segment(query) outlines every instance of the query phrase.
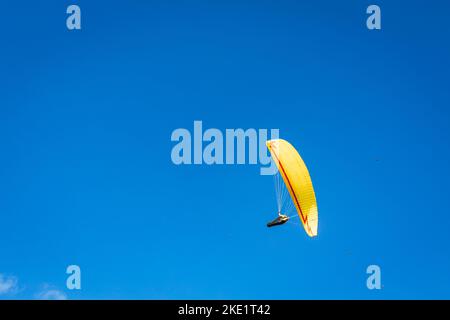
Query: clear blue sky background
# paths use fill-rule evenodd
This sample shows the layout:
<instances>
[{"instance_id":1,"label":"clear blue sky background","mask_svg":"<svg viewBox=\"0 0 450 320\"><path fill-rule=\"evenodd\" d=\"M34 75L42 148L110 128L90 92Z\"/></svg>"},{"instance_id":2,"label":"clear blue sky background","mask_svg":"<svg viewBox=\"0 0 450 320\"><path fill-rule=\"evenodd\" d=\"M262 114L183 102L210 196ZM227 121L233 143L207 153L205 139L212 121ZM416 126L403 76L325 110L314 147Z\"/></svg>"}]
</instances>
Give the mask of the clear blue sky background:
<instances>
[{"instance_id":1,"label":"clear blue sky background","mask_svg":"<svg viewBox=\"0 0 450 320\"><path fill-rule=\"evenodd\" d=\"M65 292L70 299L239 298L296 299L329 298L450 298L450 215L449 184L450 30L448 1L377 1L382 10L382 31L368 31L365 25L367 1L75 1L82 9L82 31L69 32L65 25L67 1L9 1L0 7L0 273L15 276L19 280L20 292L0 298L31 298L45 283ZM259 166L174 166L171 161L171 132L178 127L192 129L194 120L202 120L206 128L280 128L281 136L295 144L310 168L319 206L319 237L310 240L302 229L291 224L267 230L265 223L274 217L276 209L272 177L259 176ZM65 268L72 263L82 268L82 291L65 290ZM366 288L366 267L372 263L381 266L383 290L371 291Z\"/></svg>"}]
</instances>

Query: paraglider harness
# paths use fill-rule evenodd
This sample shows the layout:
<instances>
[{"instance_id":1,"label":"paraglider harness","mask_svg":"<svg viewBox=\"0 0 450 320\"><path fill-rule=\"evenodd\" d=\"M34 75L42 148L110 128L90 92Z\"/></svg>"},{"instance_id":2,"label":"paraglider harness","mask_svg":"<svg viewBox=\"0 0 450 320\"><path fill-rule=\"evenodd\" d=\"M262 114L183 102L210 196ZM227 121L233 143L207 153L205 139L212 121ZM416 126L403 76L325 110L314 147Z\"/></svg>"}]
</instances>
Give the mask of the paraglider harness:
<instances>
[{"instance_id":1,"label":"paraglider harness","mask_svg":"<svg viewBox=\"0 0 450 320\"><path fill-rule=\"evenodd\" d=\"M289 218L288 216L283 214L280 212L278 212L278 217L274 220L268 223L267 222L267 227L271 227L284 224L285 223L289 220Z\"/></svg>"}]
</instances>

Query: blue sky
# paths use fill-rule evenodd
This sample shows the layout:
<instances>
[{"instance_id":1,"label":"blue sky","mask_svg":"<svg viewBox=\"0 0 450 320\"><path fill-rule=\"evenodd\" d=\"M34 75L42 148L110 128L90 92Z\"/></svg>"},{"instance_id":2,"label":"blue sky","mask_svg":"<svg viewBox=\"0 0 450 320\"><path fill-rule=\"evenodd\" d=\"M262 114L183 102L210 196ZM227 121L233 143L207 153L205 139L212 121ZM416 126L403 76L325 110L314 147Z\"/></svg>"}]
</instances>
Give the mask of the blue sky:
<instances>
[{"instance_id":1,"label":"blue sky","mask_svg":"<svg viewBox=\"0 0 450 320\"><path fill-rule=\"evenodd\" d=\"M382 31L369 31L365 26L365 8L372 3L357 1L191 1L75 1L82 9L82 31L69 32L65 27L67 1L9 2L2 6L0 21L0 274L14 280L15 289L0 298L37 298L49 290L57 290L70 299L318 299L383 299L450 298L450 214L449 185L450 27L447 21L449 5L446 1L378 1L382 11ZM179 128L192 129L194 120L202 120L205 128L279 128L281 136L294 144L308 165L316 193L319 210L319 237L310 240L301 228L291 225L268 229L264 224L275 216L276 205L272 178L259 175L259 166L175 166L170 159L172 130ZM78 264L82 271L82 291L65 290L67 265ZM365 269L372 264L381 266L383 290L367 290Z\"/></svg>"}]
</instances>

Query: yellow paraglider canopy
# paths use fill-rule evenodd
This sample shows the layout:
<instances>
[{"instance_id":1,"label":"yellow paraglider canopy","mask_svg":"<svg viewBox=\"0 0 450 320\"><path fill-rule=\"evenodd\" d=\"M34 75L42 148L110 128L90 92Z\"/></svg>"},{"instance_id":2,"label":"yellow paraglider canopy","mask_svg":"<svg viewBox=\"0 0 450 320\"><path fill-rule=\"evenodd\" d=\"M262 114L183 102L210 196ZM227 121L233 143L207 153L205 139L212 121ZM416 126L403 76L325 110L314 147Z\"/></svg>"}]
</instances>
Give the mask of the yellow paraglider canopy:
<instances>
[{"instance_id":1,"label":"yellow paraglider canopy","mask_svg":"<svg viewBox=\"0 0 450 320\"><path fill-rule=\"evenodd\" d=\"M278 169L281 176L287 189L306 232L311 237L317 236L318 222L318 210L314 191L311 179L307 167L297 151L290 143L282 139L275 139L273 140L268 140L266 144Z\"/></svg>"}]
</instances>

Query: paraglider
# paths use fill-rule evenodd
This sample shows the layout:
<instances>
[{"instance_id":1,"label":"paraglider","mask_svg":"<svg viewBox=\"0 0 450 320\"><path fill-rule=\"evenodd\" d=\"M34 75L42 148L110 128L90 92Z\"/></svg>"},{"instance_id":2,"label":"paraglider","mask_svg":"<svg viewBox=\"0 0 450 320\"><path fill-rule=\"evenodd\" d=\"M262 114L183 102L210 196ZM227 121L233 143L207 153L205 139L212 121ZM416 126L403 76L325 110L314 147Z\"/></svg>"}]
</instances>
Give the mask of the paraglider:
<instances>
[{"instance_id":1,"label":"paraglider","mask_svg":"<svg viewBox=\"0 0 450 320\"><path fill-rule=\"evenodd\" d=\"M283 214L280 212L278 212L278 217L272 221L268 223L267 222L267 227L271 227L284 224L285 223L289 220L289 218L288 216Z\"/></svg>"},{"instance_id":2,"label":"paraglider","mask_svg":"<svg viewBox=\"0 0 450 320\"><path fill-rule=\"evenodd\" d=\"M270 227L287 223L291 217L287 215L291 210L297 213L307 234L311 237L317 236L318 222L318 212L315 194L310 176L307 167L297 151L290 143L282 139L276 139L272 140L268 140L266 144L278 169L278 173L274 176L277 195L278 211L278 217L266 225Z\"/></svg>"}]
</instances>

